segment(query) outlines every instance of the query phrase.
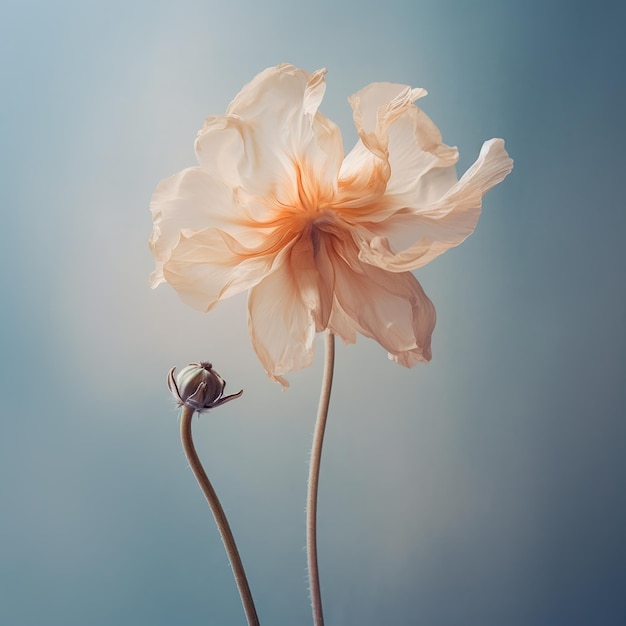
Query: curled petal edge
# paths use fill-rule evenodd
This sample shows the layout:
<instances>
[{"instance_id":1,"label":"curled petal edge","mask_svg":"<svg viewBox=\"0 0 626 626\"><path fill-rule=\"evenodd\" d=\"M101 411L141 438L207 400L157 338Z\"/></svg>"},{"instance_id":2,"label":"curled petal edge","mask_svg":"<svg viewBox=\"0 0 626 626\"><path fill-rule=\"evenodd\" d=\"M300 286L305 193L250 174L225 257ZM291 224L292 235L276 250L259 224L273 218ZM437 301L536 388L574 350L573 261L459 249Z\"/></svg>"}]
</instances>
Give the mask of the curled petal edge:
<instances>
[{"instance_id":1,"label":"curled petal edge","mask_svg":"<svg viewBox=\"0 0 626 626\"><path fill-rule=\"evenodd\" d=\"M399 252L393 250L388 238L381 236L373 237L369 242L363 239L360 243L359 258L364 262L392 272L412 271L425 265L441 254L463 242L474 230L481 211L483 195L506 177L513 170L513 161L505 150L503 139L492 139L484 143L477 160L454 186L433 206L425 210L414 209L411 215L417 226L420 219L435 222L440 234L438 240L419 239L416 243ZM442 229L446 232L444 237L440 236Z\"/></svg>"}]
</instances>

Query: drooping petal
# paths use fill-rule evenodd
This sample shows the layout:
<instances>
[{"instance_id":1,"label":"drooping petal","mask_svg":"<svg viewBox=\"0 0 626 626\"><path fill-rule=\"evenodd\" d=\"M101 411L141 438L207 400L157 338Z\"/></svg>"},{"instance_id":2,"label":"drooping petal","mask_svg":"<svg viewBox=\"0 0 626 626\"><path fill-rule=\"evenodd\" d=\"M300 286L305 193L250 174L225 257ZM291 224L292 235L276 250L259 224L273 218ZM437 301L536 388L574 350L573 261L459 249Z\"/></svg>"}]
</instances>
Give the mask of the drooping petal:
<instances>
[{"instance_id":1,"label":"drooping petal","mask_svg":"<svg viewBox=\"0 0 626 626\"><path fill-rule=\"evenodd\" d=\"M403 272L413 270L426 264L447 250L458 245L468 237L474 230L481 211L483 194L504 179L512 169L513 162L505 151L503 139L492 139L484 143L477 160L462 177L440 200L429 206L417 207L399 212L384 222L370 225L370 229L374 236L369 240L362 238L359 257L366 262L393 272Z\"/></svg>"},{"instance_id":2,"label":"drooping petal","mask_svg":"<svg viewBox=\"0 0 626 626\"><path fill-rule=\"evenodd\" d=\"M343 340L342 341L346 344L354 344L356 341L356 335L358 330L356 325L350 317L344 312L336 298L335 298L330 318L329 317L328 329Z\"/></svg>"},{"instance_id":3,"label":"drooping petal","mask_svg":"<svg viewBox=\"0 0 626 626\"><path fill-rule=\"evenodd\" d=\"M269 377L287 387L288 383L282 376L288 372L308 367L313 361L313 342L315 334L315 324L312 313L300 297L298 279L290 263L282 262L275 270L250 290L248 302L248 324L252 344L261 362Z\"/></svg>"},{"instance_id":4,"label":"drooping petal","mask_svg":"<svg viewBox=\"0 0 626 626\"><path fill-rule=\"evenodd\" d=\"M284 262L289 264L300 299L311 312L315 325L316 332L321 332L327 328L333 305L335 283L334 264L328 250L328 245L323 235L321 235L312 228L310 232L305 232L287 254Z\"/></svg>"},{"instance_id":5,"label":"drooping petal","mask_svg":"<svg viewBox=\"0 0 626 626\"><path fill-rule=\"evenodd\" d=\"M355 272L355 263L338 262L335 267L336 283L336 297L339 307L337 319L344 325L344 329L337 328L341 336L345 338L346 315L356 331L375 340L385 348L396 362L409 367L420 361L429 361L431 357L431 337L436 321L435 309L418 282L410 272L392 274L371 265L361 264ZM342 259L353 254L344 247L341 253Z\"/></svg>"},{"instance_id":6,"label":"drooping petal","mask_svg":"<svg viewBox=\"0 0 626 626\"><path fill-rule=\"evenodd\" d=\"M246 85L230 104L225 115L207 119L196 140L196 152L200 165L221 172L231 184L241 186L250 193L263 196L280 194L282 189L289 191L294 181L294 163L305 163L324 187L326 195L332 195L336 186L337 173L343 158L341 134L337 126L317 111L325 90L324 69L310 74L285 63L262 72Z\"/></svg>"}]
</instances>

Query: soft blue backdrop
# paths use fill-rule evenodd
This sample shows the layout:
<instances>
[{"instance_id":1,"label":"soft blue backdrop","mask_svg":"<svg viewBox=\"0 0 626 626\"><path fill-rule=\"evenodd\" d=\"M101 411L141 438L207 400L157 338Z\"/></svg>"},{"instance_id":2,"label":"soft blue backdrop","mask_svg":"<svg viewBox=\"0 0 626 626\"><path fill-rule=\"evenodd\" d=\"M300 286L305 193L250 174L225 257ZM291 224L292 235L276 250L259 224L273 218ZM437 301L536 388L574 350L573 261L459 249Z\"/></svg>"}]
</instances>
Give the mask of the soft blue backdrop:
<instances>
[{"instance_id":1,"label":"soft blue backdrop","mask_svg":"<svg viewBox=\"0 0 626 626\"><path fill-rule=\"evenodd\" d=\"M336 378L321 479L320 560L327 626L614 626L626 624L626 424L624 233L626 4L555 0L333 2L100 1L0 2L0 172L3 196L0 228L2 415L0 438L0 623L9 626L230 626L245 622L219 537L180 448L176 410L164 384L168 368L207 358L244 397L195 422L198 446L234 526L263 625L296 626L310 624L304 550L304 501L308 454L321 373L321 346L314 367L292 376L288 393L268 381L249 344L243 295L202 316L184 306L168 286L149 291L149 198L159 180L194 163L193 139L205 116L221 112L240 87L264 67L287 61L310 70L327 66L328 91L321 110L341 125L348 148L356 138L346 97L373 80L404 82L431 91L421 104L461 153L460 172L474 160L483 140L501 135L517 164L511 176L488 196L476 234L417 274L439 311L432 363L407 371L389 362L382 348L362 337L356 346L338 346Z\"/></svg>"}]
</instances>

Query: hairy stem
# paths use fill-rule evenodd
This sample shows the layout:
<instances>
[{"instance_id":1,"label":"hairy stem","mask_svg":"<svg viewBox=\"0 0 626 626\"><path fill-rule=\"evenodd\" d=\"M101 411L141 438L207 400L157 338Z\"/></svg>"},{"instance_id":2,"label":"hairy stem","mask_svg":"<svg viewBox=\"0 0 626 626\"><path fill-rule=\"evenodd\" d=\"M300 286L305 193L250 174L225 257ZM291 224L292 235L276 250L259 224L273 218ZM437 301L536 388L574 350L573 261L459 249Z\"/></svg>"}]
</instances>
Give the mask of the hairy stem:
<instances>
[{"instance_id":1,"label":"hairy stem","mask_svg":"<svg viewBox=\"0 0 626 626\"><path fill-rule=\"evenodd\" d=\"M197 481L211 509L226 550L240 595L249 626L260 626L254 603L242 562L231 530L224 512L217 495L202 466L193 443L191 426L194 409L185 405L182 409L181 422L181 439L186 456Z\"/></svg>"},{"instance_id":2,"label":"hairy stem","mask_svg":"<svg viewBox=\"0 0 626 626\"><path fill-rule=\"evenodd\" d=\"M323 626L324 622L323 616L319 576L317 550L317 508L319 479L322 449L333 379L334 361L334 335L328 331L325 340L326 351L323 377L310 461L306 515L307 557L313 619L314 626Z\"/></svg>"}]
</instances>

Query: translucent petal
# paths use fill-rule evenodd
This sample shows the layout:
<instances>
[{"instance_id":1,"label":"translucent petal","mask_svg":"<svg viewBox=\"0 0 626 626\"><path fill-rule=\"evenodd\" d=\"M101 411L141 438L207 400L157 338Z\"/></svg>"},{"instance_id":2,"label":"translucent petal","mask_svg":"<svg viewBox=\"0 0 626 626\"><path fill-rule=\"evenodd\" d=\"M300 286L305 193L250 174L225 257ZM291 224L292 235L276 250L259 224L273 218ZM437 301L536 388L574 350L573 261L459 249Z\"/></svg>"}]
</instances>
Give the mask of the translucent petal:
<instances>
[{"instance_id":1,"label":"translucent petal","mask_svg":"<svg viewBox=\"0 0 626 626\"><path fill-rule=\"evenodd\" d=\"M340 174L340 204L343 211L350 206L349 217L359 221L380 222L407 206L417 206L440 197L457 181L454 166L458 158L458 151L443 144L438 130L425 113L413 105L414 100L427 94L425 90L390 83L373 83L350 98L355 124L360 138L358 143L345 159Z\"/></svg>"},{"instance_id":2,"label":"translucent petal","mask_svg":"<svg viewBox=\"0 0 626 626\"><path fill-rule=\"evenodd\" d=\"M398 207L394 206L387 202L384 196L390 174L390 168L386 156L380 156L367 149L360 139L344 160L339 174L338 189L333 206L339 215L348 222L381 221L396 211Z\"/></svg>"},{"instance_id":3,"label":"translucent petal","mask_svg":"<svg viewBox=\"0 0 626 626\"><path fill-rule=\"evenodd\" d=\"M380 151L385 154L390 166L391 173L387 190L388 195L406 192L407 187L414 187L417 181L433 168L447 168L455 164L458 159L458 151L444 144L439 130L426 114L413 104L415 100L426 95L426 90L420 88L412 89L406 85L386 83L372 83L350 98L355 122L359 135L366 145L375 152Z\"/></svg>"},{"instance_id":4,"label":"translucent petal","mask_svg":"<svg viewBox=\"0 0 626 626\"><path fill-rule=\"evenodd\" d=\"M255 285L267 275L287 251L283 246L277 246L278 253L272 248L264 247L255 251L243 247L241 243L227 233L218 229L206 229L198 232L183 231L176 246L172 250L169 258L163 265L163 277L173 287L184 302L199 310L208 311L221 300L246 290Z\"/></svg>"},{"instance_id":5,"label":"translucent petal","mask_svg":"<svg viewBox=\"0 0 626 626\"><path fill-rule=\"evenodd\" d=\"M343 158L343 149L340 131L337 126L317 111L325 90L324 69L310 75L306 72L289 65L281 65L262 72L246 85L230 104L225 115L207 119L196 140L196 154L201 165L221 173L230 184L242 186L247 192L261 196L274 195L280 199L281 190L289 190L295 181L295 164L304 164L325 189L325 195L332 195L336 186L337 174Z\"/></svg>"},{"instance_id":6,"label":"translucent petal","mask_svg":"<svg viewBox=\"0 0 626 626\"><path fill-rule=\"evenodd\" d=\"M444 145L438 129L423 111L414 106L409 106L389 127L387 136L391 174L386 191L386 196L394 199L394 204L404 206L415 207L424 205L440 199L457 180L455 165L458 160L458 149Z\"/></svg>"},{"instance_id":7,"label":"translucent petal","mask_svg":"<svg viewBox=\"0 0 626 626\"><path fill-rule=\"evenodd\" d=\"M331 314L328 325L328 329L342 339L345 344L354 344L356 341L356 335L360 330L350 317L344 312L336 298L335 298Z\"/></svg>"},{"instance_id":8,"label":"translucent petal","mask_svg":"<svg viewBox=\"0 0 626 626\"><path fill-rule=\"evenodd\" d=\"M335 282L333 260L330 256L325 238L314 231L309 234L300 238L286 256L285 263L289 264L301 300L310 311L314 319L316 332L321 332L327 328L333 305Z\"/></svg>"},{"instance_id":9,"label":"translucent petal","mask_svg":"<svg viewBox=\"0 0 626 626\"><path fill-rule=\"evenodd\" d=\"M163 272L163 264L169 259L172 250L177 244L182 230L198 230L210 227L227 228L234 232L242 231L241 222L245 213L232 190L211 172L194 166L162 181L155 190L150 205L153 218L153 229L149 243L156 260L156 268L151 277L151 285L154 287L164 281Z\"/></svg>"},{"instance_id":10,"label":"translucent petal","mask_svg":"<svg viewBox=\"0 0 626 626\"><path fill-rule=\"evenodd\" d=\"M431 336L434 329L436 318L434 307L413 275L409 272L392 274L376 267L364 264L360 266L360 271L355 271L353 266L340 262L335 266L336 284L336 298L342 313L349 317L356 331L377 341L402 365L410 366L419 361L429 361L431 357Z\"/></svg>"},{"instance_id":11,"label":"translucent petal","mask_svg":"<svg viewBox=\"0 0 626 626\"><path fill-rule=\"evenodd\" d=\"M311 311L300 298L298 282L293 269L289 263L281 263L274 272L264 278L260 283L250 290L248 302L248 323L252 344L263 366L271 379L280 382L285 388L289 385L282 375L290 371L308 367L313 361L313 342L315 334L315 324Z\"/></svg>"},{"instance_id":12,"label":"translucent petal","mask_svg":"<svg viewBox=\"0 0 626 626\"><path fill-rule=\"evenodd\" d=\"M504 179L512 169L513 164L504 147L504 140L493 139L484 143L477 160L457 183L450 188L447 193L434 204L398 212L384 222L370 225L370 229L374 236L369 240L363 236L359 257L364 261L393 272L403 272L421 267L449 249L460 244L474 231L481 211L483 194Z\"/></svg>"},{"instance_id":13,"label":"translucent petal","mask_svg":"<svg viewBox=\"0 0 626 626\"><path fill-rule=\"evenodd\" d=\"M390 83L372 83L349 98L349 102L353 110L353 119L360 138L364 145L371 151L375 153L380 152L382 157L386 152L387 148L387 134L389 126L410 107L415 100L426 95L426 90L420 88L412 89L406 85Z\"/></svg>"}]
</instances>

